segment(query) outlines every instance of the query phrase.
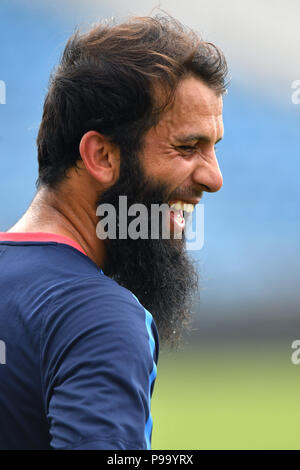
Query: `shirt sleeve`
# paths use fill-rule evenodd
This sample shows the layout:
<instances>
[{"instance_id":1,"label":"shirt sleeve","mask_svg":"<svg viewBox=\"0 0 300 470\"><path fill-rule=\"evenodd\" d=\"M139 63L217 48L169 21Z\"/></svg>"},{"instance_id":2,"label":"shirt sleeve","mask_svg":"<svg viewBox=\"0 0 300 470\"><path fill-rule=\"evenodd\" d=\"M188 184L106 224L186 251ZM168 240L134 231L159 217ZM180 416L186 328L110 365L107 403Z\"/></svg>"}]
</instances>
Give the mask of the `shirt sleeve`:
<instances>
[{"instance_id":1,"label":"shirt sleeve","mask_svg":"<svg viewBox=\"0 0 300 470\"><path fill-rule=\"evenodd\" d=\"M51 444L52 449L106 449L110 450L133 449L151 449L152 422L150 404L156 374L156 368L158 357L158 332L151 314L145 310L131 292L121 287L102 274L102 280L89 279L82 282L74 282L59 289L45 314L41 332L41 377L46 415L48 419Z\"/></svg>"}]
</instances>

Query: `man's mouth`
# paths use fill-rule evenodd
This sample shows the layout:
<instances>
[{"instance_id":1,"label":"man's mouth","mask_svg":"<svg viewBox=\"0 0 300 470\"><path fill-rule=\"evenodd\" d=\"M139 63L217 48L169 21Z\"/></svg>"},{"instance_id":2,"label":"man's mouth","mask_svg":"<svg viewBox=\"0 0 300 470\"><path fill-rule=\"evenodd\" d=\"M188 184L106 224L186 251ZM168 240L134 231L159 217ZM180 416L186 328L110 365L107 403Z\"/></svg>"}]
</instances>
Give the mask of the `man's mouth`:
<instances>
[{"instance_id":1,"label":"man's mouth","mask_svg":"<svg viewBox=\"0 0 300 470\"><path fill-rule=\"evenodd\" d=\"M192 213L194 209L195 204L187 203L183 201L177 200L179 201L174 201L168 202L170 208L173 208L178 211L184 211L190 213Z\"/></svg>"},{"instance_id":2,"label":"man's mouth","mask_svg":"<svg viewBox=\"0 0 300 470\"><path fill-rule=\"evenodd\" d=\"M170 225L171 231L176 232L182 232L185 226L185 222L184 213L190 214L193 212L195 205L190 203L187 203L183 201L179 200L175 201L170 201L168 202L170 209L169 214L170 212Z\"/></svg>"}]
</instances>

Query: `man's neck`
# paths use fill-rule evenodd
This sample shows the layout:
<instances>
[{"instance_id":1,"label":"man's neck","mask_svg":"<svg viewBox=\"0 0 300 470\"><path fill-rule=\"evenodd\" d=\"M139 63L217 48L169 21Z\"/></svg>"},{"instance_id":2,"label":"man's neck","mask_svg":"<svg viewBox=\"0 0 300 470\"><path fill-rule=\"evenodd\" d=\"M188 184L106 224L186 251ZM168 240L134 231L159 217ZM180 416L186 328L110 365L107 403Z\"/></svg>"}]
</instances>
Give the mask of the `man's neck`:
<instances>
[{"instance_id":1,"label":"man's neck","mask_svg":"<svg viewBox=\"0 0 300 470\"><path fill-rule=\"evenodd\" d=\"M8 232L38 232L51 233L68 237L78 243L89 257L101 268L104 266L105 258L105 251L104 242L97 237L96 232L96 226L98 221L96 215L96 211L92 209L92 204L86 199L74 200L74 193L66 190L55 191L45 188L40 188L27 211L22 217Z\"/></svg>"}]
</instances>

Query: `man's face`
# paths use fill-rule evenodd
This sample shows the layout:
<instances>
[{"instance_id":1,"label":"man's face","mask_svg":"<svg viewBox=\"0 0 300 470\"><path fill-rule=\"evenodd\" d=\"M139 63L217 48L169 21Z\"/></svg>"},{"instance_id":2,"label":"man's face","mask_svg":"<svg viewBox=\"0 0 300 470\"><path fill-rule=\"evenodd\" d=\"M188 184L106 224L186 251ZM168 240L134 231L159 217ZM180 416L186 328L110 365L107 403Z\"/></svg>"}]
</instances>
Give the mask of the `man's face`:
<instances>
[{"instance_id":1,"label":"man's face","mask_svg":"<svg viewBox=\"0 0 300 470\"><path fill-rule=\"evenodd\" d=\"M215 145L223 136L222 103L222 98L204 84L200 80L190 76L181 82L177 90L174 105L161 119L157 125L149 130L145 137L145 144L142 156L142 163L145 174L155 181L159 181L168 185L169 191L168 202L181 200L188 203L196 204L204 191L214 192L219 190L222 185L222 177L215 154Z\"/></svg>"},{"instance_id":2,"label":"man's face","mask_svg":"<svg viewBox=\"0 0 300 470\"><path fill-rule=\"evenodd\" d=\"M102 194L97 204L110 203L118 210L119 196L126 195L128 207L135 203L142 203L150 210L152 204L172 203L178 201L195 204L199 201L203 191L217 191L222 186L222 178L215 155L214 145L223 136L222 111L222 99L205 85L195 78L187 78L179 85L173 106L165 113L157 125L149 130L144 137L144 146L139 155L131 154L128 149L121 149L121 161L120 178L114 185ZM156 320L161 338L176 345L185 326L189 323L192 304L197 288L197 275L193 263L188 257L184 244L184 237L180 239L133 239L109 239L106 244L107 254L104 272L136 295L144 307L150 311ZM171 219L171 226L184 227L181 220L182 214L179 210L177 216Z\"/></svg>"}]
</instances>

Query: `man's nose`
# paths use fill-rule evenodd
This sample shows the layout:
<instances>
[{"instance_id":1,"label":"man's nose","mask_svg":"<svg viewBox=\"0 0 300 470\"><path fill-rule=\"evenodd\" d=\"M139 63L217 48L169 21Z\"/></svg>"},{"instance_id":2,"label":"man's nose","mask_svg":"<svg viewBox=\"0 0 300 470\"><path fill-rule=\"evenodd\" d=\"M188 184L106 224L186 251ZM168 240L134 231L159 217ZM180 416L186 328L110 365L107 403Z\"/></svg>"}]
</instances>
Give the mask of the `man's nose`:
<instances>
[{"instance_id":1,"label":"man's nose","mask_svg":"<svg viewBox=\"0 0 300 470\"><path fill-rule=\"evenodd\" d=\"M215 154L203 162L201 161L194 171L192 176L194 183L203 187L203 190L209 192L216 192L221 189L223 183L223 179L221 171L219 167L218 161Z\"/></svg>"}]
</instances>

